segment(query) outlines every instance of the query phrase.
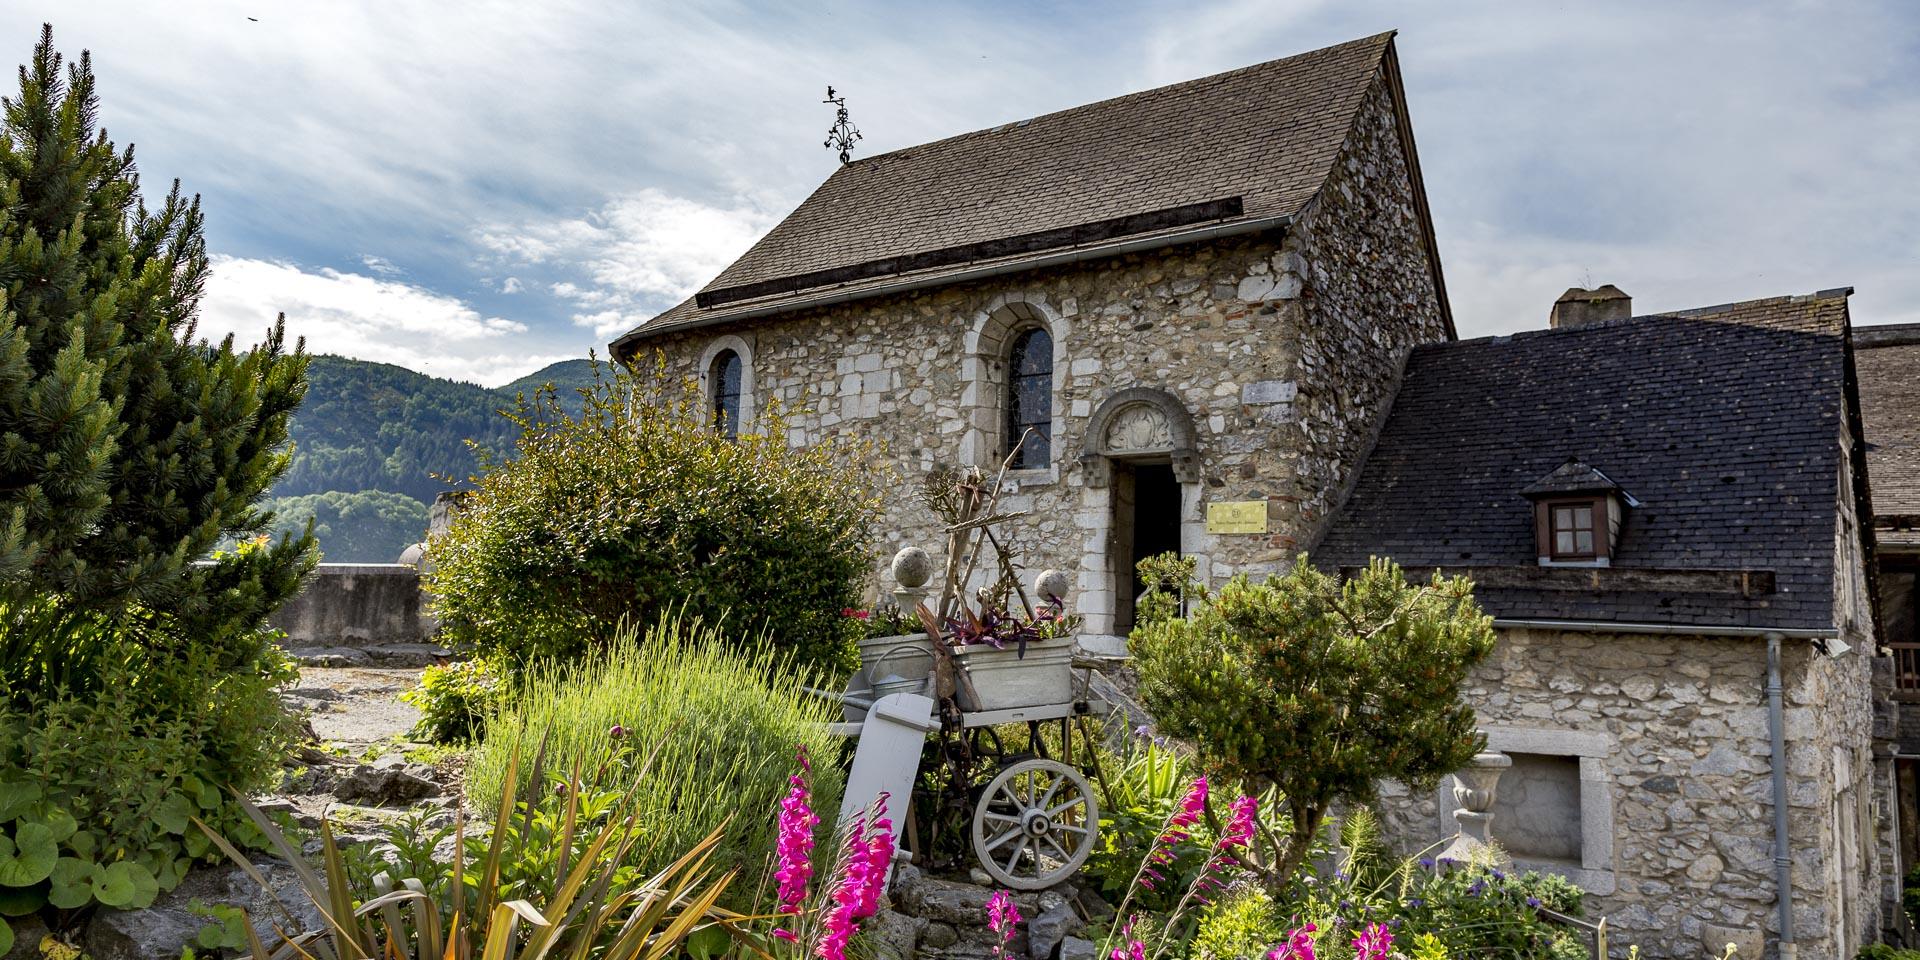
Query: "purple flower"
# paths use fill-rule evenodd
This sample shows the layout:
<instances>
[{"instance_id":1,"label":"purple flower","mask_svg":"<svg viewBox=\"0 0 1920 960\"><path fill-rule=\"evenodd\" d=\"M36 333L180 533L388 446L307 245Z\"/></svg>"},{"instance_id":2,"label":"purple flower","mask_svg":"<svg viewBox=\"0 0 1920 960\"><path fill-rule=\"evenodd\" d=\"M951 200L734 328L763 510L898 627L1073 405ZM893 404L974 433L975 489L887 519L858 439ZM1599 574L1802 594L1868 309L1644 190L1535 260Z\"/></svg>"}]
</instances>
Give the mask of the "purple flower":
<instances>
[{"instance_id":1,"label":"purple flower","mask_svg":"<svg viewBox=\"0 0 1920 960\"><path fill-rule=\"evenodd\" d=\"M810 788L805 774L811 769L805 749L803 745L796 750L800 771L790 776L790 791L782 801L778 821L776 851L778 866L775 876L778 883L778 910L783 913L795 913L806 898L808 887L813 871L811 860L814 844L813 831L820 821L810 808Z\"/></svg>"},{"instance_id":2,"label":"purple flower","mask_svg":"<svg viewBox=\"0 0 1920 960\"><path fill-rule=\"evenodd\" d=\"M1385 923L1371 923L1353 941L1357 960L1386 960L1393 941L1393 935Z\"/></svg>"},{"instance_id":3,"label":"purple flower","mask_svg":"<svg viewBox=\"0 0 1920 960\"><path fill-rule=\"evenodd\" d=\"M1314 924L1309 923L1290 932L1285 942L1271 950L1267 955L1267 960L1317 960L1312 934L1318 931Z\"/></svg>"},{"instance_id":4,"label":"purple flower","mask_svg":"<svg viewBox=\"0 0 1920 960\"><path fill-rule=\"evenodd\" d=\"M1431 858L1422 857L1418 860L1418 864L1423 868L1432 869L1435 865L1435 861Z\"/></svg>"},{"instance_id":5,"label":"purple flower","mask_svg":"<svg viewBox=\"0 0 1920 960\"><path fill-rule=\"evenodd\" d=\"M618 740L624 738L628 732L624 726L619 724L616 724L608 730L608 734L611 739Z\"/></svg>"},{"instance_id":6,"label":"purple flower","mask_svg":"<svg viewBox=\"0 0 1920 960\"><path fill-rule=\"evenodd\" d=\"M1127 938L1127 942L1124 948L1116 947L1110 953L1109 960L1145 960L1145 952L1143 942L1134 937L1134 931L1139 915L1130 915L1124 927L1121 935Z\"/></svg>"},{"instance_id":7,"label":"purple flower","mask_svg":"<svg viewBox=\"0 0 1920 960\"><path fill-rule=\"evenodd\" d=\"M1022 918L1017 906L1006 890L996 890L987 903L988 922L989 928L999 937L994 947L994 957L1004 957L1006 947L1012 940L1016 926Z\"/></svg>"},{"instance_id":8,"label":"purple flower","mask_svg":"<svg viewBox=\"0 0 1920 960\"><path fill-rule=\"evenodd\" d=\"M1531 908L1539 908L1541 905L1541 901L1539 898L1530 896L1526 900L1527 905Z\"/></svg>"}]
</instances>

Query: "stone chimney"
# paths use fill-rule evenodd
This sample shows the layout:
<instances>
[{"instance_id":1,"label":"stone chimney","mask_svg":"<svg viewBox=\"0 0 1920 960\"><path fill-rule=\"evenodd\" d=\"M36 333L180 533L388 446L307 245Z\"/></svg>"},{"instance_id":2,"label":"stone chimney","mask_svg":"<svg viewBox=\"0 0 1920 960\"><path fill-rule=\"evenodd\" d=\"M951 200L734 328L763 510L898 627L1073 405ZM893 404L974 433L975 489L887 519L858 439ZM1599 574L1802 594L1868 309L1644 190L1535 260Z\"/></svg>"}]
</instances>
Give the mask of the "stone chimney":
<instances>
[{"instance_id":1,"label":"stone chimney","mask_svg":"<svg viewBox=\"0 0 1920 960\"><path fill-rule=\"evenodd\" d=\"M1614 285L1608 284L1596 289L1570 288L1554 303L1550 313L1550 329L1568 329L1628 319L1632 316L1631 297Z\"/></svg>"}]
</instances>

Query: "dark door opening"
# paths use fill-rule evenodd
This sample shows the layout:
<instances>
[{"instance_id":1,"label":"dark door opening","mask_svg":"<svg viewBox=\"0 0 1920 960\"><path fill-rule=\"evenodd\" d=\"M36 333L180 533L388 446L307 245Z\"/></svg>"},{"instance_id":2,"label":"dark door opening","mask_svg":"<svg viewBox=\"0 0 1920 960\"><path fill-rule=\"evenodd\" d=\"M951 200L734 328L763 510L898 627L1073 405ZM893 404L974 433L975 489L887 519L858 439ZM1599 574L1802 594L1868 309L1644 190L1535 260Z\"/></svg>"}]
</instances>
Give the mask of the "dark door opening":
<instances>
[{"instance_id":1,"label":"dark door opening","mask_svg":"<svg viewBox=\"0 0 1920 960\"><path fill-rule=\"evenodd\" d=\"M1124 637L1134 626L1136 597L1145 589L1136 568L1142 559L1164 553L1179 553L1181 490L1170 464L1115 463L1113 491L1114 516L1113 557L1115 572L1115 632Z\"/></svg>"}]
</instances>

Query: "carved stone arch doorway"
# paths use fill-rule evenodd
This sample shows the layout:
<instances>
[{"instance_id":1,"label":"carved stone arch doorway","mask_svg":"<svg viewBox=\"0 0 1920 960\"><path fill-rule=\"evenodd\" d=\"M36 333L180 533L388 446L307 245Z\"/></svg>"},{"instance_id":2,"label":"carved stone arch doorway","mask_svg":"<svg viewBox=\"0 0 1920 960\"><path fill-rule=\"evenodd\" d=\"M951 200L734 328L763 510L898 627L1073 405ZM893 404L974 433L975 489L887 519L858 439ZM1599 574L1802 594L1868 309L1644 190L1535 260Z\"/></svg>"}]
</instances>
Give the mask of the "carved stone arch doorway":
<instances>
[{"instance_id":1,"label":"carved stone arch doorway","mask_svg":"<svg viewBox=\"0 0 1920 960\"><path fill-rule=\"evenodd\" d=\"M1135 604L1142 587L1135 568L1140 559L1166 552L1191 553L1200 546L1200 469L1193 419L1180 399L1161 389L1138 387L1120 390L1102 402L1089 419L1079 459L1093 501L1106 520L1106 537L1091 540L1082 564L1082 596L1093 600L1086 612L1090 631L1124 637L1133 625Z\"/></svg>"}]
</instances>

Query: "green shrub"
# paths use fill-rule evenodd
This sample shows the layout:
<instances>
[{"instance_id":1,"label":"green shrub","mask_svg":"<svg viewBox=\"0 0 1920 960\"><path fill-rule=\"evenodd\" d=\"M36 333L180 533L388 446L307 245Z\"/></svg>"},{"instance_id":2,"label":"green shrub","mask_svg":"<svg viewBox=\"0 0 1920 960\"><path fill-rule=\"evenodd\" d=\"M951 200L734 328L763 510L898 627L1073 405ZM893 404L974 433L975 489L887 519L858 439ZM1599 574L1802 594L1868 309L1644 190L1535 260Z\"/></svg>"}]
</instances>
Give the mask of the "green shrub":
<instances>
[{"instance_id":1,"label":"green shrub","mask_svg":"<svg viewBox=\"0 0 1920 960\"><path fill-rule=\"evenodd\" d=\"M1283 942L1288 928L1278 906L1262 888L1244 885L1207 907L1201 916L1192 946L1193 960L1260 960L1277 944Z\"/></svg>"},{"instance_id":2,"label":"green shrub","mask_svg":"<svg viewBox=\"0 0 1920 960\"><path fill-rule=\"evenodd\" d=\"M423 716L414 729L414 736L440 743L467 742L482 734L487 715L497 706L500 684L496 671L487 661L476 659L426 667L417 686L400 695L402 700L418 708Z\"/></svg>"},{"instance_id":3,"label":"green shrub","mask_svg":"<svg viewBox=\"0 0 1920 960\"><path fill-rule=\"evenodd\" d=\"M1188 579L1186 568L1169 573L1165 560L1142 563L1143 578L1156 586L1144 606L1151 616L1131 636L1143 704L1167 734L1193 745L1206 767L1240 780L1255 790L1278 789L1291 822L1284 847L1263 872L1277 892L1306 858L1326 814L1336 803L1370 803L1379 780L1396 779L1419 791L1466 764L1483 744L1472 709L1459 701L1467 671L1493 648L1491 621L1474 602L1469 581L1455 577L1412 586L1392 563L1376 560L1358 578L1344 582L1317 571L1303 554L1291 570L1258 583L1237 576L1212 597L1199 584L1185 584L1191 614L1175 618L1166 583Z\"/></svg>"},{"instance_id":4,"label":"green shrub","mask_svg":"<svg viewBox=\"0 0 1920 960\"><path fill-rule=\"evenodd\" d=\"M510 414L522 428L512 460L487 463L474 496L430 548L434 568L424 579L449 638L519 666L545 659L575 659L608 640L621 623L648 624L670 609L729 625L742 638L767 630L802 663L848 665L851 645L843 611L856 605L872 563L870 529L879 501L860 446L791 447L778 415L768 414L755 431L731 439L712 429L705 411L692 402L668 400L655 380L622 373L598 382L578 417L569 417L548 390Z\"/></svg>"},{"instance_id":5,"label":"green shrub","mask_svg":"<svg viewBox=\"0 0 1920 960\"><path fill-rule=\"evenodd\" d=\"M814 757L814 806L828 819L838 807L842 779L837 757L844 741L827 733L824 724L839 717L837 707L800 689L820 684L814 675L790 672L787 654L728 643L719 631L696 620L663 618L641 638L629 631L604 650L580 662L533 669L510 704L491 720L468 774L470 797L495 798L513 756L538 757L545 768L574 782L572 789L588 794L622 787L638 762L651 763L646 792L633 798L638 825L648 838L636 851L634 866L649 874L723 824L729 824L718 860L751 870L764 863L773 846L775 815L799 744ZM642 744L647 756L639 756L630 744Z\"/></svg>"},{"instance_id":6,"label":"green shrub","mask_svg":"<svg viewBox=\"0 0 1920 960\"><path fill-rule=\"evenodd\" d=\"M622 784L590 806L572 792L518 804L520 764L515 757L504 767L494 807L506 809L495 831L471 836L455 834L466 856L450 863L423 844L417 820L389 831L397 849L391 860L375 862L341 850L323 826L321 857L324 873L305 867L303 851L249 804L244 810L281 855L300 869L302 891L326 919L323 929L288 929L291 913L270 919L298 943L263 942L244 924L234 924L254 960L283 960L287 956L405 960L498 960L551 957L652 960L682 955L684 942L702 926L731 918L714 905L742 871L717 855L718 832L698 839L690 847L659 851L666 866L657 875L636 875L628 865L653 839L638 827L633 800L646 794L652 782L648 773ZM206 832L240 866L251 871L249 860L211 828ZM515 864L528 855L544 858L536 877ZM207 939L224 947L225 931L213 930Z\"/></svg>"},{"instance_id":7,"label":"green shrub","mask_svg":"<svg viewBox=\"0 0 1920 960\"><path fill-rule=\"evenodd\" d=\"M1856 955L1856 960L1920 960L1920 950L1898 948L1885 944L1870 944L1862 946Z\"/></svg>"},{"instance_id":8,"label":"green shrub","mask_svg":"<svg viewBox=\"0 0 1920 960\"><path fill-rule=\"evenodd\" d=\"M100 691L81 697L10 691L0 709L0 840L0 914L17 915L50 907L67 911L89 906L139 907L178 884L192 862L215 855L206 836L191 825L193 817L218 826L241 843L256 844L262 839L225 790L261 788L276 769L290 729L274 688L292 677L292 669L265 635L252 634L222 647L185 642L160 618L132 628L95 624L100 631L133 630L140 638L103 643L121 656L105 666ZM258 646L252 669L236 670L224 658L250 642Z\"/></svg>"}]
</instances>

